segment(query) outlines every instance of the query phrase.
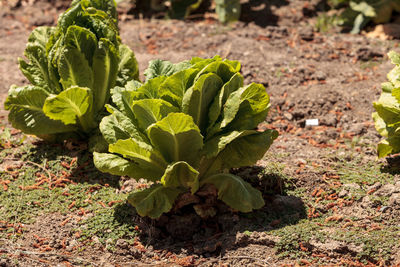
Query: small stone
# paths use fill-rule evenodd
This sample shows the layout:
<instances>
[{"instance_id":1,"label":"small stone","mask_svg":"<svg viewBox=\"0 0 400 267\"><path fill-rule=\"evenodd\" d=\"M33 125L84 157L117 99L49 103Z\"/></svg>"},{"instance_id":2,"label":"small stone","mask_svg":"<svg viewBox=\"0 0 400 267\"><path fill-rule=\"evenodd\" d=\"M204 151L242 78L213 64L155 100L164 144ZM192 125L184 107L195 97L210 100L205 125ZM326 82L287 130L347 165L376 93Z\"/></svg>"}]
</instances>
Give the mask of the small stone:
<instances>
[{"instance_id":1,"label":"small stone","mask_svg":"<svg viewBox=\"0 0 400 267\"><path fill-rule=\"evenodd\" d=\"M314 76L314 78L320 81L325 80L326 80L327 77L325 73L321 71L316 71L313 76Z\"/></svg>"},{"instance_id":2,"label":"small stone","mask_svg":"<svg viewBox=\"0 0 400 267\"><path fill-rule=\"evenodd\" d=\"M372 185L367 188L368 191L377 191L380 187L381 189L382 184L379 182L376 183Z\"/></svg>"},{"instance_id":3,"label":"small stone","mask_svg":"<svg viewBox=\"0 0 400 267\"><path fill-rule=\"evenodd\" d=\"M301 31L300 29L299 34L300 38L306 41L312 41L314 38L314 32L313 27L309 26L310 27L305 27L301 28Z\"/></svg>"},{"instance_id":4,"label":"small stone","mask_svg":"<svg viewBox=\"0 0 400 267\"><path fill-rule=\"evenodd\" d=\"M345 189L341 190L338 194L338 197L341 198L343 198L347 196L349 192L346 190Z\"/></svg>"},{"instance_id":5,"label":"small stone","mask_svg":"<svg viewBox=\"0 0 400 267\"><path fill-rule=\"evenodd\" d=\"M127 241L123 239L118 239L116 243L116 246L123 249L127 249L129 245Z\"/></svg>"},{"instance_id":6,"label":"small stone","mask_svg":"<svg viewBox=\"0 0 400 267\"><path fill-rule=\"evenodd\" d=\"M74 247L78 245L78 242L76 240L72 240L66 248L67 251L72 251Z\"/></svg>"},{"instance_id":7,"label":"small stone","mask_svg":"<svg viewBox=\"0 0 400 267\"><path fill-rule=\"evenodd\" d=\"M349 129L349 131L355 134L356 135L360 135L366 132L367 130L365 126L361 123L355 123L354 125L353 123Z\"/></svg>"},{"instance_id":8,"label":"small stone","mask_svg":"<svg viewBox=\"0 0 400 267\"><path fill-rule=\"evenodd\" d=\"M297 165L300 165L298 166L302 165L306 165L307 163L308 162L304 159L300 158L296 160Z\"/></svg>"},{"instance_id":9,"label":"small stone","mask_svg":"<svg viewBox=\"0 0 400 267\"><path fill-rule=\"evenodd\" d=\"M101 242L97 236L94 236L91 238L93 243L96 245L101 245Z\"/></svg>"},{"instance_id":10,"label":"small stone","mask_svg":"<svg viewBox=\"0 0 400 267\"><path fill-rule=\"evenodd\" d=\"M283 116L288 120L290 121L293 120L293 115L292 114L288 112L284 112Z\"/></svg>"},{"instance_id":11,"label":"small stone","mask_svg":"<svg viewBox=\"0 0 400 267\"><path fill-rule=\"evenodd\" d=\"M330 126L336 127L337 123L337 119L335 114L327 114L325 117L321 118L321 125Z\"/></svg>"},{"instance_id":12,"label":"small stone","mask_svg":"<svg viewBox=\"0 0 400 267\"><path fill-rule=\"evenodd\" d=\"M385 185L381 187L378 191L375 192L375 195L380 196L391 196L392 194L400 192L400 188L397 188L395 185L391 184L385 184Z\"/></svg>"},{"instance_id":13,"label":"small stone","mask_svg":"<svg viewBox=\"0 0 400 267\"><path fill-rule=\"evenodd\" d=\"M400 207L400 193L396 193L394 194L390 197L388 202L390 206L396 206L396 209L399 209Z\"/></svg>"},{"instance_id":14,"label":"small stone","mask_svg":"<svg viewBox=\"0 0 400 267\"><path fill-rule=\"evenodd\" d=\"M344 184L343 187L347 189L350 189L357 190L361 189L360 185L359 185L355 183L351 183L347 184Z\"/></svg>"}]
</instances>

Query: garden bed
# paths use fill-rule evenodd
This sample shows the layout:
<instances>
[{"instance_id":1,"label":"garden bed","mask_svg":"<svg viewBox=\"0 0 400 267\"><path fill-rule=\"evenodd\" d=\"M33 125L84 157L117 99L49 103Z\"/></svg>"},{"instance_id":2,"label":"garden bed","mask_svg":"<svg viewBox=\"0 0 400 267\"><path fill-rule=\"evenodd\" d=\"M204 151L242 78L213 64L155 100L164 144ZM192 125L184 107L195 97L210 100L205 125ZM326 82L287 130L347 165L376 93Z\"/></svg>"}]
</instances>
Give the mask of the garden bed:
<instances>
[{"instance_id":1,"label":"garden bed","mask_svg":"<svg viewBox=\"0 0 400 267\"><path fill-rule=\"evenodd\" d=\"M170 215L157 222L139 218L125 200L129 192L144 185L142 181L106 175L97 171L83 144L70 142L59 145L45 143L11 128L2 105L11 84L28 84L18 68L16 57L22 56L29 33L35 26L55 24L58 15L68 6L68 1L20 1L19 5L12 6L13 1L3 1L0 13L0 266L125 266L240 266L321 265L356 266L393 265L400 262L399 234L400 192L399 162L396 158L377 160L375 147L380 138L375 130L371 116L373 109L372 102L378 99L386 74L392 67L386 55L391 50L397 50L397 41L386 41L336 32L318 33L313 29L317 7L307 1L294 0L290 1L256 1L245 4L241 21L225 27L206 14L206 18L186 21L171 21L160 19L134 18L127 7L120 10L121 39L135 52L142 74L149 60L159 58L177 62L196 56L211 57L216 54L241 61L245 83L256 82L264 85L271 97L271 108L266 122L259 127L276 129L281 134L257 166L232 170L263 189L266 204L264 208L249 214L222 211L214 218L202 222L191 214ZM318 119L318 126L306 126L308 119Z\"/></svg>"}]
</instances>

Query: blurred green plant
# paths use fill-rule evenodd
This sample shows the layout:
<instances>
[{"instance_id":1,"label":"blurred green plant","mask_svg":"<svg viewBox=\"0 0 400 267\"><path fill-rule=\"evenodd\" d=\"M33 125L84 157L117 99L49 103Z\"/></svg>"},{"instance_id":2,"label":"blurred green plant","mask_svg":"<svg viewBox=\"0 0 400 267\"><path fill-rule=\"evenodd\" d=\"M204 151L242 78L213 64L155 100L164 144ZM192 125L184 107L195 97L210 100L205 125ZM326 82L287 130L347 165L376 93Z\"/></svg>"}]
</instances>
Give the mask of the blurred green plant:
<instances>
[{"instance_id":1,"label":"blurred green plant","mask_svg":"<svg viewBox=\"0 0 400 267\"><path fill-rule=\"evenodd\" d=\"M371 21L376 24L386 23L390 21L394 11L400 12L400 0L330 0L328 2L331 7L335 9L341 9L338 18L335 22L335 24L344 27L352 27L351 33L358 33Z\"/></svg>"}]
</instances>

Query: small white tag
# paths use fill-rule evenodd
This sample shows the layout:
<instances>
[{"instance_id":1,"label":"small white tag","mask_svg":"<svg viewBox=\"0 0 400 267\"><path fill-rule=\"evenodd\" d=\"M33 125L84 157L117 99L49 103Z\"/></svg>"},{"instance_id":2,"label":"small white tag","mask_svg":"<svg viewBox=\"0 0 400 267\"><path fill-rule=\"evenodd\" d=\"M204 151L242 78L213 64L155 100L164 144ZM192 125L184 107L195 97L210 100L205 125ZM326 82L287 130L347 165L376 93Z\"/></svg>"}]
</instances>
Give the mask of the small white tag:
<instances>
[{"instance_id":1,"label":"small white tag","mask_svg":"<svg viewBox=\"0 0 400 267\"><path fill-rule=\"evenodd\" d=\"M319 120L317 119L308 119L305 121L305 125L308 126L318 126L319 124Z\"/></svg>"}]
</instances>

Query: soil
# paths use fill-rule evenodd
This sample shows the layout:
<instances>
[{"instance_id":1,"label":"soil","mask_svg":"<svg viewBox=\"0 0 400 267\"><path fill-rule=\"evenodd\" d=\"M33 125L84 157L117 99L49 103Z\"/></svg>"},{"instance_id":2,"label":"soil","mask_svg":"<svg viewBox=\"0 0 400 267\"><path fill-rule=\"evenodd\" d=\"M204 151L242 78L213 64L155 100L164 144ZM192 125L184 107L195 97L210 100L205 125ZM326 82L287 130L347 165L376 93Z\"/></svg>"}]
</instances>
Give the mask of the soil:
<instances>
[{"instance_id":1,"label":"soil","mask_svg":"<svg viewBox=\"0 0 400 267\"><path fill-rule=\"evenodd\" d=\"M317 33L313 27L321 4L317 1L260 1L244 1L242 20L228 26L220 25L208 11L204 17L184 21L144 18L138 15L126 4L120 8L120 25L122 41L134 49L142 74L149 60L159 58L177 62L196 56L211 57L217 54L227 58L240 60L246 83L262 83L271 97L271 109L267 120L259 128L276 128L281 134L269 151L268 157L259 161L258 168L264 168L274 162L286 167L282 171L292 182L292 188L301 188L310 196L316 189L331 190L325 178L330 173L320 169L331 166L331 155L337 153L353 153L353 148L345 148L345 144L357 138L363 142L355 151L363 156L360 165L377 160L374 146L380 139L373 126L371 115L373 111L372 102L379 97L381 84L392 67L386 56L387 52L397 48L397 41L370 39L362 35L354 35L332 31L328 33ZM46 237L55 250L42 261L38 261L34 249L30 257L21 256L18 263L22 266L63 266L69 264L103 266L275 266L298 264L296 258L278 256L277 245L281 240L268 232L290 224L296 224L299 220L311 217L307 206L300 197L287 194L290 190L281 186L278 178L272 185L267 185L273 192L266 195L266 205L261 211L245 216L221 207L217 217L204 221L189 214L168 216L156 224L152 221L136 218L135 222L142 231L142 236L136 242L134 246L121 239L116 245L115 251L109 251L101 244L95 242L82 252L71 249L78 244L77 238L69 234L76 225L68 222L61 232L57 226L67 218L57 213L38 217L35 223L27 226L24 237L17 242L6 245L10 250L20 247L31 247L37 240L36 236ZM58 16L68 5L68 1L15 1L1 1L0 13L0 120L6 120L7 112L3 110L3 104L9 87L13 84L21 85L29 83L18 69L17 58L22 56L29 33L35 26L54 25ZM332 241L309 240L303 249L317 255L325 255L322 264L339 266L362 264L355 256L360 249L351 241ZM340 212L341 216L358 216L363 225L373 226L372 216L365 207L373 206L373 200L364 199L351 203L347 203ZM384 215L387 221L400 215L398 207L400 200L399 184L384 191L383 186L376 185L376 190L388 198L390 212ZM394 248L388 260L384 261L382 266L400 263L400 251ZM252 175L258 177L260 172L255 168L244 168L232 171L244 173L251 179ZM319 126L307 126L308 119L319 119ZM14 266L11 261L0 260L0 266ZM311 262L315 257L299 263L306 265L319 265ZM323 206L317 207L317 213L326 213ZM366 258L372 264L379 264L379 260ZM349 194L350 188L343 187L343 195ZM336 225L332 225L325 230L334 231ZM275 219L260 218L259 214ZM61 254L61 249L66 249L67 254ZM267 186L260 182L259 188Z\"/></svg>"}]
</instances>

